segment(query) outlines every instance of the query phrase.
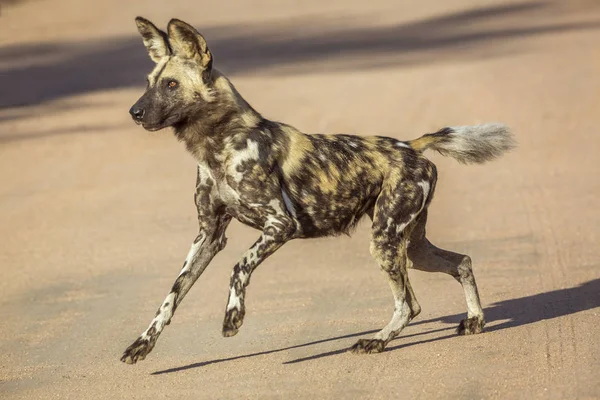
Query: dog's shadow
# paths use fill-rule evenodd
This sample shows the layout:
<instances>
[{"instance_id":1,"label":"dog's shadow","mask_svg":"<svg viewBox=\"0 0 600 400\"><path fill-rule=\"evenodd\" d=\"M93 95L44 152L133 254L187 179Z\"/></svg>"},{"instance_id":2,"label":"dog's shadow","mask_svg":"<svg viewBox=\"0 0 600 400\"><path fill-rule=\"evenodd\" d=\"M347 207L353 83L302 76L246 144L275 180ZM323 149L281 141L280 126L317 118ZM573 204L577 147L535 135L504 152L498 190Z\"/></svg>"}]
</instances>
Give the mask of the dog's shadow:
<instances>
[{"instance_id":1,"label":"dog's shadow","mask_svg":"<svg viewBox=\"0 0 600 400\"><path fill-rule=\"evenodd\" d=\"M600 278L571 288L561 289L524 297L502 301L494 304L484 310L488 324L486 331L493 331L525 325L572 314L600 307ZM218 363L264 355L340 340L369 335L374 333L378 330L372 330L319 340L302 344L227 358L210 360L164 370L156 371L151 375L157 375L182 371ZM401 335L398 339L404 339L412 337L445 331L453 331L461 318L465 318L462 313L449 316L412 323L411 326L425 324L433 322L442 322L453 326L407 335ZM283 364L292 364L344 353L352 343L348 343L341 349L334 350L288 361ZM445 339L455 336L454 332L447 335L389 347L384 351L393 351L406 347Z\"/></svg>"}]
</instances>

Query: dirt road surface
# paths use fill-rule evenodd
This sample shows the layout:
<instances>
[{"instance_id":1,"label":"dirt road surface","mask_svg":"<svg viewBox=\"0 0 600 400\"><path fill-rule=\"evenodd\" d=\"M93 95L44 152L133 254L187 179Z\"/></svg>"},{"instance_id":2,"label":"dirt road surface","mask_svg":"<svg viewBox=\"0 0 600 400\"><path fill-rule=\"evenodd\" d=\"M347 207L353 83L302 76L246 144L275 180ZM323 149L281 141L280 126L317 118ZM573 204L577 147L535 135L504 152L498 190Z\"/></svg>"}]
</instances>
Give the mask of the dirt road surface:
<instances>
[{"instance_id":1,"label":"dirt road surface","mask_svg":"<svg viewBox=\"0 0 600 400\"><path fill-rule=\"evenodd\" d=\"M256 0L243 2L26 0L0 3L0 397L4 399L252 398L561 399L600 399L600 202L600 3L594 0L542 1L419 0L323 1ZM195 163L168 131L149 134L132 123L126 111L142 92L151 66L132 19L141 14L164 27L172 16L190 21L206 35L215 56L215 65L229 75L241 93L267 117L285 121L305 131L374 134L410 139L447 125L502 121L512 126L521 147L500 160L481 166L465 166L431 153L441 175L429 220L429 237L440 246L471 255L489 324L486 334L458 337L453 332L466 310L461 287L448 276L411 271L410 277L424 312L382 354L363 356L350 355L344 349L388 323L393 307L391 292L368 251L369 227L364 221L352 238L290 242L258 268L249 289L246 322L237 337L222 338L221 326L231 268L258 233L235 222L228 231L229 243L197 283L147 359L132 367L118 361L123 350L144 330L174 280L196 232L194 197Z\"/></svg>"}]
</instances>

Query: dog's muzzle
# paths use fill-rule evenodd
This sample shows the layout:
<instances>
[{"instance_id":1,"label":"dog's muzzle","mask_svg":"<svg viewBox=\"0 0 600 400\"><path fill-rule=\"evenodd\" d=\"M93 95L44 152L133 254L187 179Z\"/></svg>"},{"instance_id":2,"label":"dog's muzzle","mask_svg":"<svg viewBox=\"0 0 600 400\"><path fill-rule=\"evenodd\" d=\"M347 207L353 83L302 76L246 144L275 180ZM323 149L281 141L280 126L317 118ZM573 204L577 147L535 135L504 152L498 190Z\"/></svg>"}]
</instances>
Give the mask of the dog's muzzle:
<instances>
[{"instance_id":1,"label":"dog's muzzle","mask_svg":"<svg viewBox=\"0 0 600 400\"><path fill-rule=\"evenodd\" d=\"M144 117L145 111L144 109L134 106L129 110L129 112L133 119L136 123L140 123Z\"/></svg>"}]
</instances>

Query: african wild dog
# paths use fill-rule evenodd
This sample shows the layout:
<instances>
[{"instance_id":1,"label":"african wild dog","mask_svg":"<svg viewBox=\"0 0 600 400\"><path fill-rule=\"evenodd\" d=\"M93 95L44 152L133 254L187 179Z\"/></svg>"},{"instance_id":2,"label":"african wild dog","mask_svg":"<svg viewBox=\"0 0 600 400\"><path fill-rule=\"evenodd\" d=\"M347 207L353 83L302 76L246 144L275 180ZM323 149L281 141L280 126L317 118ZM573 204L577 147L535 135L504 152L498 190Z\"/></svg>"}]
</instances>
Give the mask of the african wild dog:
<instances>
[{"instance_id":1,"label":"african wild dog","mask_svg":"<svg viewBox=\"0 0 600 400\"><path fill-rule=\"evenodd\" d=\"M395 309L390 323L370 339L361 339L350 349L358 354L380 352L421 310L408 279L407 268L448 273L460 282L465 292L468 314L458 327L459 335L480 333L484 326L484 317L469 257L435 247L425 236L427 209L433 197L437 177L435 165L421 154L425 149L432 149L466 163L479 163L496 158L514 146L508 128L500 124L446 128L407 142L385 137L365 137L346 135L306 135L288 125L265 119L244 100L226 77L212 67L213 57L203 36L191 26L179 20L171 19L166 33L158 29L148 20L138 17L136 23L151 58L157 65L148 78L148 89L130 110L133 120L151 132L171 126L177 138L183 142L198 163L195 201L198 212L199 232L192 245L180 273L149 326L134 343L125 350L121 360L131 364L143 359L153 348L162 330L170 321L177 307L212 259L226 244L225 231L232 218L261 231L260 237L233 268L222 333L225 337L235 335L243 322L245 311L245 292L253 272L260 263L291 239L321 237L348 233L365 214L372 220L371 254L387 274L395 301Z\"/></svg>"}]
</instances>

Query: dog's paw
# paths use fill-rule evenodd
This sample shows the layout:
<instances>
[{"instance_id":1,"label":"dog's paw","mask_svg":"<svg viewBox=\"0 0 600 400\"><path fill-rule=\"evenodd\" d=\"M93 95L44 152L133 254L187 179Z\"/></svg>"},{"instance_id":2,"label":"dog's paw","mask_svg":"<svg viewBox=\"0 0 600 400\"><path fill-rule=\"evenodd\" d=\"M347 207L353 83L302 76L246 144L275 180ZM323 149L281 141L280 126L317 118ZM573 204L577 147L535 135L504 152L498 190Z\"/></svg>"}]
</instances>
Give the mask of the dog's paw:
<instances>
[{"instance_id":1,"label":"dog's paw","mask_svg":"<svg viewBox=\"0 0 600 400\"><path fill-rule=\"evenodd\" d=\"M460 335L467 335L478 334L482 332L485 324L484 318L473 317L461 320L457 329L457 333Z\"/></svg>"},{"instance_id":2,"label":"dog's paw","mask_svg":"<svg viewBox=\"0 0 600 400\"><path fill-rule=\"evenodd\" d=\"M348 350L355 354L365 354L378 353L383 351L385 347L385 341L378 339L360 339Z\"/></svg>"},{"instance_id":3,"label":"dog's paw","mask_svg":"<svg viewBox=\"0 0 600 400\"><path fill-rule=\"evenodd\" d=\"M138 361L144 360L147 355L152 351L155 342L147 338L139 337L136 341L125 350L120 360L125 363L130 364L134 364Z\"/></svg>"},{"instance_id":4,"label":"dog's paw","mask_svg":"<svg viewBox=\"0 0 600 400\"><path fill-rule=\"evenodd\" d=\"M224 319L222 333L224 337L231 337L237 334L239 330L243 323L244 313L239 311L235 308L227 311Z\"/></svg>"},{"instance_id":5,"label":"dog's paw","mask_svg":"<svg viewBox=\"0 0 600 400\"><path fill-rule=\"evenodd\" d=\"M223 327L222 332L223 337L230 337L234 336L238 333L239 329L231 325L225 325L224 323Z\"/></svg>"}]
</instances>

